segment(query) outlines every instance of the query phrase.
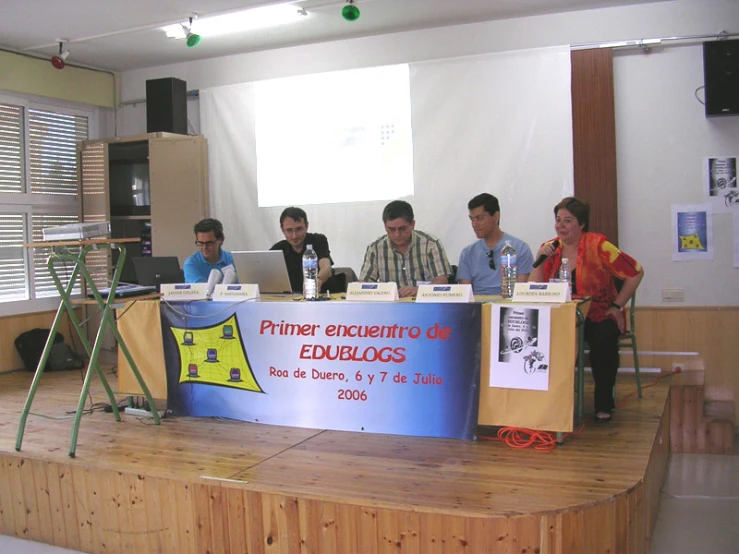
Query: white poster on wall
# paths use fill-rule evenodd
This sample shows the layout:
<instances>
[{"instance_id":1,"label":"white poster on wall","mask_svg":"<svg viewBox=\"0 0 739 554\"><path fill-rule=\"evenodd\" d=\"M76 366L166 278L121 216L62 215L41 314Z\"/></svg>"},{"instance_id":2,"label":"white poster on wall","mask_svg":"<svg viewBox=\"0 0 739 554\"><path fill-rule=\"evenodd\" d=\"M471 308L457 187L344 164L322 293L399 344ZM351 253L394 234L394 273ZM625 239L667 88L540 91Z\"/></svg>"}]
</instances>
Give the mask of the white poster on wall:
<instances>
[{"instance_id":1,"label":"white poster on wall","mask_svg":"<svg viewBox=\"0 0 739 554\"><path fill-rule=\"evenodd\" d=\"M710 204L702 204L698 205L672 205L672 261L710 260L714 259L712 210Z\"/></svg>"},{"instance_id":2,"label":"white poster on wall","mask_svg":"<svg viewBox=\"0 0 739 554\"><path fill-rule=\"evenodd\" d=\"M714 212L727 212L739 210L739 188L737 182L737 156L731 157L705 157L703 165L703 183L704 193Z\"/></svg>"},{"instance_id":3,"label":"white poster on wall","mask_svg":"<svg viewBox=\"0 0 739 554\"><path fill-rule=\"evenodd\" d=\"M734 267L739 269L739 211L735 211L733 215L733 226L734 248Z\"/></svg>"},{"instance_id":4,"label":"white poster on wall","mask_svg":"<svg viewBox=\"0 0 739 554\"><path fill-rule=\"evenodd\" d=\"M490 366L490 387L547 391L549 386L551 306L494 304L492 313Z\"/></svg>"}]
</instances>

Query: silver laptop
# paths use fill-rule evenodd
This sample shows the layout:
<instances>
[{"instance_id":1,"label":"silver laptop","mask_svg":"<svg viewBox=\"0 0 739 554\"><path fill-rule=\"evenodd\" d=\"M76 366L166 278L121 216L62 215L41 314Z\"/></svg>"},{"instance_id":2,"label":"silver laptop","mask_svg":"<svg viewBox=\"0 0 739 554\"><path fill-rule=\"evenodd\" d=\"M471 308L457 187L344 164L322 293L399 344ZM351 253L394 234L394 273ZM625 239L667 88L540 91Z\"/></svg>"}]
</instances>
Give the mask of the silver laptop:
<instances>
[{"instance_id":1,"label":"silver laptop","mask_svg":"<svg viewBox=\"0 0 739 554\"><path fill-rule=\"evenodd\" d=\"M258 284L260 293L275 294L292 293L290 282L282 250L271 250L267 251L231 251L240 284Z\"/></svg>"}]
</instances>

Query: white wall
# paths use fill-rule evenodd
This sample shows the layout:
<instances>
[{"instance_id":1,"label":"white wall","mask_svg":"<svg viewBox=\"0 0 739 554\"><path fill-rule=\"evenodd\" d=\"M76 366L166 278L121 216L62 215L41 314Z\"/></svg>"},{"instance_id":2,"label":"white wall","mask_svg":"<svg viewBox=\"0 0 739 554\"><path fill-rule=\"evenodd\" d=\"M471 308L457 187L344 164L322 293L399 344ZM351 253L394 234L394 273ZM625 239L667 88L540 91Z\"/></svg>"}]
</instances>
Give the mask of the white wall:
<instances>
[{"instance_id":1,"label":"white wall","mask_svg":"<svg viewBox=\"0 0 739 554\"><path fill-rule=\"evenodd\" d=\"M703 105L696 99L695 90L703 85L703 62L701 46L670 47L654 54L631 53L617 56L614 61L620 246L638 258L646 268L646 275L638 301L652 305L661 305L661 288L684 288L686 305L737 305L739 301L739 269L733 267L733 243L732 214L714 213L714 261L673 262L669 246L671 242L671 204L698 204L706 201L701 189L703 156L739 155L739 116L706 119ZM697 96L703 97L702 89Z\"/></svg>"},{"instance_id":2,"label":"white wall","mask_svg":"<svg viewBox=\"0 0 739 554\"><path fill-rule=\"evenodd\" d=\"M639 52L618 52L614 64L618 161L620 246L643 262L647 275L640 289L640 305L661 305L661 289L667 287L685 288L686 305L739 305L739 269L733 269L731 216L715 214L715 259L711 262L671 262L670 205L701 202L701 163L704 155L739 155L739 116L706 120L702 106L695 100L694 90L703 84L701 47L695 45L663 48L646 55ZM737 33L739 24L739 2L735 0L674 0L652 4L595 10L440 28L281 49L127 72L121 75L121 99L127 100L145 97L145 80L171 76L187 80L188 90L300 74L562 44L719 33L722 29ZM139 106L121 108L118 113L119 135L145 131L145 110ZM506 221L505 229L515 234L526 222ZM193 101L187 102L191 122L197 110ZM495 194L494 183L485 188Z\"/></svg>"}]
</instances>

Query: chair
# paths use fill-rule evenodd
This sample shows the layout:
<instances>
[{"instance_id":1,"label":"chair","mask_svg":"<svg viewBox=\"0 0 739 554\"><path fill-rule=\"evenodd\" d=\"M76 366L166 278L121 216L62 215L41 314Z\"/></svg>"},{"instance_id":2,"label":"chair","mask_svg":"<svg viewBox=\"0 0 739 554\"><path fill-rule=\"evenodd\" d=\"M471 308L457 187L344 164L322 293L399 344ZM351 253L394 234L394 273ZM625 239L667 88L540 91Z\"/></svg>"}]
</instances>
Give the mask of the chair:
<instances>
[{"instance_id":1,"label":"chair","mask_svg":"<svg viewBox=\"0 0 739 554\"><path fill-rule=\"evenodd\" d=\"M576 310L577 321L576 325L577 331L577 365L576 382L577 404L577 417L582 420L584 413L584 357L585 349L589 348L586 343L584 337L584 332L585 316L581 310L579 303Z\"/></svg>"},{"instance_id":2,"label":"chair","mask_svg":"<svg viewBox=\"0 0 739 554\"><path fill-rule=\"evenodd\" d=\"M637 383L638 397L642 399L642 391L640 373L637 344L635 330L635 292L628 301L629 311L629 316L627 322L625 331L620 337L618 342L619 348L627 347L632 349L636 379Z\"/></svg>"},{"instance_id":3,"label":"chair","mask_svg":"<svg viewBox=\"0 0 739 554\"><path fill-rule=\"evenodd\" d=\"M577 314L577 342L578 346L576 390L577 392L577 413L579 418L583 418L584 408L584 360L585 350L589 351L589 346L585 340L584 335L584 328L585 318L578 307ZM634 366L637 385L638 397L642 399L642 390L636 338L635 329L635 292L627 303L629 310L629 315L626 325L625 332L618 338L618 345L619 349L623 347L631 348L633 352ZM619 291L623 283L616 280L616 286ZM614 398L616 392L614 384L613 394Z\"/></svg>"},{"instance_id":4,"label":"chair","mask_svg":"<svg viewBox=\"0 0 739 554\"><path fill-rule=\"evenodd\" d=\"M347 290L347 284L358 280L356 273L351 267L334 267L332 277L324 284L323 291L327 288L333 293L345 293Z\"/></svg>"},{"instance_id":5,"label":"chair","mask_svg":"<svg viewBox=\"0 0 739 554\"><path fill-rule=\"evenodd\" d=\"M448 276L448 283L451 284L457 284L457 276L458 266L456 265L451 265L450 268L451 268L451 272Z\"/></svg>"}]
</instances>

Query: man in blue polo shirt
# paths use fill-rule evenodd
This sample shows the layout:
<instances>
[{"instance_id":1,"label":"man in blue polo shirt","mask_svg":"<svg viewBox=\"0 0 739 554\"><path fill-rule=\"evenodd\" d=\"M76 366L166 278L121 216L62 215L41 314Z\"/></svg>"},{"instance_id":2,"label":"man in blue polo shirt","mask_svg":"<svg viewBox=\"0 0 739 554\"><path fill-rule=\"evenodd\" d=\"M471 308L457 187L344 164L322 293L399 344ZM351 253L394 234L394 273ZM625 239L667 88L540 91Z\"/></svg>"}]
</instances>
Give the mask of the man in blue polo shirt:
<instances>
[{"instance_id":1,"label":"man in blue polo shirt","mask_svg":"<svg viewBox=\"0 0 739 554\"><path fill-rule=\"evenodd\" d=\"M222 270L228 266L233 266L233 258L230 252L226 251L221 248L225 238L222 225L219 220L210 218L199 221L194 227L195 243L199 250L186 259L183 267L185 283L207 283L210 273L214 269Z\"/></svg>"},{"instance_id":2,"label":"man in blue polo shirt","mask_svg":"<svg viewBox=\"0 0 739 554\"><path fill-rule=\"evenodd\" d=\"M479 240L464 248L460 256L457 273L457 281L461 284L471 284L475 295L501 295L501 280L500 261L501 253L506 241L510 241L517 254L517 282L526 282L529 274L532 270L533 258L530 248L525 242L500 230L500 208L498 199L491 194L483 193L468 201L469 218L474 231Z\"/></svg>"}]
</instances>

